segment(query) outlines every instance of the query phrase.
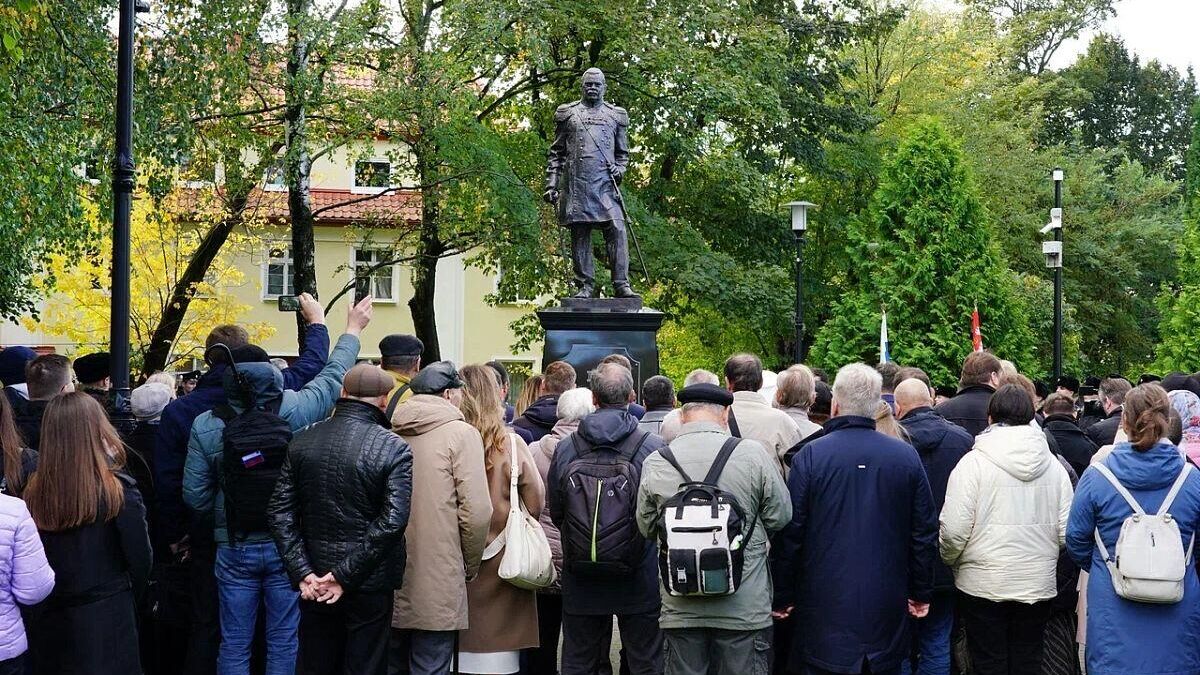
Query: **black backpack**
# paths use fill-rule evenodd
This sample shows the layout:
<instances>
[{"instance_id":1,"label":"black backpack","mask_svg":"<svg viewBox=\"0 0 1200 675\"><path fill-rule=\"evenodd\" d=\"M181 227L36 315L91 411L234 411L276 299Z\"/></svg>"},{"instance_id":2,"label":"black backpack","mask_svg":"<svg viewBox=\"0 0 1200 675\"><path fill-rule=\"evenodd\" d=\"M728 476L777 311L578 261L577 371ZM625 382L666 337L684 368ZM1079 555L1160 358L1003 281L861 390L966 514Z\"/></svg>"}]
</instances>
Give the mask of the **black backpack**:
<instances>
[{"instance_id":1,"label":"black backpack","mask_svg":"<svg viewBox=\"0 0 1200 675\"><path fill-rule=\"evenodd\" d=\"M640 469L633 461L651 433L632 434L616 447L602 446L589 447L577 432L573 438L578 447L578 456L568 464L561 479L560 486L565 496L565 516L561 530L564 564L572 573L583 575L615 576L628 575L639 569L645 553L646 540L641 536L636 524L637 493L640 482Z\"/></svg>"},{"instance_id":2,"label":"black backpack","mask_svg":"<svg viewBox=\"0 0 1200 675\"><path fill-rule=\"evenodd\" d=\"M267 409L251 407L239 414L227 404L215 408L213 414L224 422L222 466L221 476L227 527L230 537L234 539L242 538L251 533L264 533L269 531L267 508L283 465L292 436L291 425L278 415L278 407Z\"/></svg>"}]
</instances>

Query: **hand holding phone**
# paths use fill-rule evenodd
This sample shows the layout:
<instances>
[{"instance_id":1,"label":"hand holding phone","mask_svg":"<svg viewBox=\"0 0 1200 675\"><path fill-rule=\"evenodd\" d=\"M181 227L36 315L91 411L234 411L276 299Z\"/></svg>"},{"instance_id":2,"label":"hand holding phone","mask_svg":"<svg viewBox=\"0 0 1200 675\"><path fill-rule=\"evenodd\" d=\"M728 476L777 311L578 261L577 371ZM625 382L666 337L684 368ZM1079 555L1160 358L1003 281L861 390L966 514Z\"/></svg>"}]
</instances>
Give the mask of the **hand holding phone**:
<instances>
[{"instance_id":1,"label":"hand holding phone","mask_svg":"<svg viewBox=\"0 0 1200 675\"><path fill-rule=\"evenodd\" d=\"M301 308L300 302L298 297L293 295L284 295L277 298L277 306L279 311L284 312L298 312Z\"/></svg>"}]
</instances>

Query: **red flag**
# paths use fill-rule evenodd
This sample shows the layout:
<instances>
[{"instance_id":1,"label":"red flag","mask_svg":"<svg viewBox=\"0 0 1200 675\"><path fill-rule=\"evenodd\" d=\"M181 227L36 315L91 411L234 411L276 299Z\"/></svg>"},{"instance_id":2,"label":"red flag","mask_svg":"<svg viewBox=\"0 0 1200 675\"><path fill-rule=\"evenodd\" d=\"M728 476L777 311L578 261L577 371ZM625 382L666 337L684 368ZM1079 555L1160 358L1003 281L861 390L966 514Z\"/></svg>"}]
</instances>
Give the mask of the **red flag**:
<instances>
[{"instance_id":1,"label":"red flag","mask_svg":"<svg viewBox=\"0 0 1200 675\"><path fill-rule=\"evenodd\" d=\"M972 314L971 331L973 346L973 351L978 352L983 351L983 347L980 316L977 307L975 307Z\"/></svg>"}]
</instances>

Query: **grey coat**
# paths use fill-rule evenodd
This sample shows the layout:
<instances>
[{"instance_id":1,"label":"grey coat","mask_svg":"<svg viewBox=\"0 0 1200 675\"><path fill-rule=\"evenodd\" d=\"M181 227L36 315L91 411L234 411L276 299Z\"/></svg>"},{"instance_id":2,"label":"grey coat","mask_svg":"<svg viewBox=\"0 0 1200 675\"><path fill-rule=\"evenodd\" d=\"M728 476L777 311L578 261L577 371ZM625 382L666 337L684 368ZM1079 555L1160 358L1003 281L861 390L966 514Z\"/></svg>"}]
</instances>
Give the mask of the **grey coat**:
<instances>
[{"instance_id":1,"label":"grey coat","mask_svg":"<svg viewBox=\"0 0 1200 675\"><path fill-rule=\"evenodd\" d=\"M664 628L711 628L742 631L760 630L772 626L771 609L773 587L768 563L769 537L791 521L792 505L776 461L759 442L746 439L737 446L717 483L720 488L734 496L750 520L756 523L745 552L742 582L736 593L728 596L708 598L685 598L669 596L663 589L660 624ZM660 454L656 453L645 459L639 492L637 521L639 528L646 537L657 539L660 529L660 512L663 504L680 489L681 476ZM730 437L727 430L713 423L696 422L684 425L670 447L683 469L693 476L705 476L723 443Z\"/></svg>"}]
</instances>

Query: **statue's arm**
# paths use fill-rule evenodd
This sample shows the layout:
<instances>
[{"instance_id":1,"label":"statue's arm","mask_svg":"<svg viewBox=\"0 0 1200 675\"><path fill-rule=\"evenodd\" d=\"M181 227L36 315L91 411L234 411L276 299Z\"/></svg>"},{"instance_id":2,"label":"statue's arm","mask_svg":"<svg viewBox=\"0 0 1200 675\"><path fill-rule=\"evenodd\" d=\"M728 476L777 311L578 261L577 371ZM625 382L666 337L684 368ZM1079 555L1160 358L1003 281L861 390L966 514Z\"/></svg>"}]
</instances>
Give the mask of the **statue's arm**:
<instances>
[{"instance_id":1,"label":"statue's arm","mask_svg":"<svg viewBox=\"0 0 1200 675\"><path fill-rule=\"evenodd\" d=\"M614 162L620 169L620 174L623 176L628 166L629 160L628 130L629 122L628 114L623 108L617 108L617 112L616 119L617 123L614 138Z\"/></svg>"},{"instance_id":2,"label":"statue's arm","mask_svg":"<svg viewBox=\"0 0 1200 675\"><path fill-rule=\"evenodd\" d=\"M561 108L555 112L555 132L554 139L547 154L546 178L545 191L558 190L559 177L564 163L569 142L569 117L566 111Z\"/></svg>"}]
</instances>

